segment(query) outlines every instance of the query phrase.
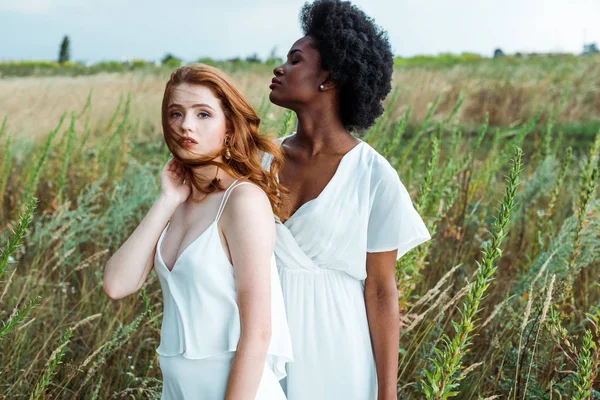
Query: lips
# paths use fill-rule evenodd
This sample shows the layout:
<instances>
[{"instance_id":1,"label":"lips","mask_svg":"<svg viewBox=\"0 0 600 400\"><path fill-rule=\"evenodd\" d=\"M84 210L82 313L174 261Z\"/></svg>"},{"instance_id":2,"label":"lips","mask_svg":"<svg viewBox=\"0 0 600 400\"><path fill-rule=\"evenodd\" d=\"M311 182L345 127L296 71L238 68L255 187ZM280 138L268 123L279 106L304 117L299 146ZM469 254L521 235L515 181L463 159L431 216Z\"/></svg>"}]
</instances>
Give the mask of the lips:
<instances>
[{"instance_id":1,"label":"lips","mask_svg":"<svg viewBox=\"0 0 600 400\"><path fill-rule=\"evenodd\" d=\"M182 146L192 146L196 144L198 144L198 142L192 138L188 136L184 136L180 138L179 141Z\"/></svg>"},{"instance_id":2,"label":"lips","mask_svg":"<svg viewBox=\"0 0 600 400\"><path fill-rule=\"evenodd\" d=\"M276 77L274 77L270 86L268 86L272 89L274 89L277 85L281 85L281 81Z\"/></svg>"}]
</instances>

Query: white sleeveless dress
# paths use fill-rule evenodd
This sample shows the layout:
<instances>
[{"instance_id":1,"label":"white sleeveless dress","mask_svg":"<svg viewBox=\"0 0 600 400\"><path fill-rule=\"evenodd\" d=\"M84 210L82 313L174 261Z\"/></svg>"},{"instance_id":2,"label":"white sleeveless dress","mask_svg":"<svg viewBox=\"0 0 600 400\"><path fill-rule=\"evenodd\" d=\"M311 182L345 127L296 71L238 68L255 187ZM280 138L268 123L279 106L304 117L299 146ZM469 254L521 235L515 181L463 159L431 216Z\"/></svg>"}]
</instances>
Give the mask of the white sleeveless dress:
<instances>
[{"instance_id":1,"label":"white sleeveless dress","mask_svg":"<svg viewBox=\"0 0 600 400\"><path fill-rule=\"evenodd\" d=\"M166 226L158 241L155 259L155 268L161 284L163 299L163 316L160 343L157 351L163 376L162 400L202 399L207 400L223 400L230 368L240 337L240 317L236 299L234 271L223 248L218 231L218 222L233 188L248 182L236 182L226 190L214 221L204 232L184 249L170 271L164 262L161 253L161 244L169 226ZM285 312L281 288L273 255L271 262L271 300L272 336L256 400L284 400L285 396L278 381L286 375L285 364L292 360L291 343Z\"/></svg>"},{"instance_id":2,"label":"white sleeveless dress","mask_svg":"<svg viewBox=\"0 0 600 400\"><path fill-rule=\"evenodd\" d=\"M390 163L363 141L344 155L333 177L318 197L304 204L283 224L277 224L275 254L284 297L294 353L294 363L287 365L287 377L281 382L289 400L377 400L376 371L364 297L364 282L366 278L366 252L382 252L396 250L398 259L414 247L430 239L428 230L413 206L409 195ZM263 157L263 168L269 169L272 157L268 154Z\"/></svg>"}]
</instances>

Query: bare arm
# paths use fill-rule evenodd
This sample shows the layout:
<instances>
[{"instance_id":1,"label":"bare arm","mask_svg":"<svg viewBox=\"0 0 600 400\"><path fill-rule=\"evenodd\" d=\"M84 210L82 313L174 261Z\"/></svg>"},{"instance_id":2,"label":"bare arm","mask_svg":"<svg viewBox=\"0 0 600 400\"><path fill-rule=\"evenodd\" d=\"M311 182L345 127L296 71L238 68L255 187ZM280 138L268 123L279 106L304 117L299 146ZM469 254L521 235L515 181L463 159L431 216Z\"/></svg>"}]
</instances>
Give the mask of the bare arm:
<instances>
[{"instance_id":1,"label":"bare arm","mask_svg":"<svg viewBox=\"0 0 600 400\"><path fill-rule=\"evenodd\" d=\"M110 259L105 267L103 281L103 288L108 297L115 299L121 299L139 290L143 284L153 266L154 257L156 245L160 235L174 211L173 204L163 197L159 197L155 202L147 214L138 226L125 242Z\"/></svg>"},{"instance_id":2,"label":"bare arm","mask_svg":"<svg viewBox=\"0 0 600 400\"><path fill-rule=\"evenodd\" d=\"M396 250L387 252L367 253L367 278L365 282L365 299L367 315L375 359L378 385L378 400L396 400L397 396L398 351L399 343L399 319L398 294L395 280Z\"/></svg>"},{"instance_id":3,"label":"bare arm","mask_svg":"<svg viewBox=\"0 0 600 400\"><path fill-rule=\"evenodd\" d=\"M240 314L241 334L228 379L225 400L235 400L250 399L255 397L261 380L271 335L271 259L273 252L275 236L275 226L271 206L265 194L259 188L249 185L243 185L233 191L221 221L228 244L234 268L237 300Z\"/></svg>"},{"instance_id":4,"label":"bare arm","mask_svg":"<svg viewBox=\"0 0 600 400\"><path fill-rule=\"evenodd\" d=\"M189 195L191 191L189 183L183 184L185 174L183 170L174 160L170 160L164 168L161 174L161 194L142 221L126 241L109 260L104 270L103 283L103 288L108 297L115 299L120 299L134 293L141 288L153 266L156 245L162 231L176 209Z\"/></svg>"}]
</instances>

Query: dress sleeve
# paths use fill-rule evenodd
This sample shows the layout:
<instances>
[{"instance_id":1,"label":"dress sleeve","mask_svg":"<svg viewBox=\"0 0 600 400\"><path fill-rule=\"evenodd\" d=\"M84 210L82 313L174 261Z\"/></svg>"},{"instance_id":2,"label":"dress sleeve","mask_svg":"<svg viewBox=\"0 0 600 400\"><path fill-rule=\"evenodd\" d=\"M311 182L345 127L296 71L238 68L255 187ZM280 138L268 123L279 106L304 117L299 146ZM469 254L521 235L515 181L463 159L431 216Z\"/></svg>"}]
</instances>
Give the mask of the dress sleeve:
<instances>
[{"instance_id":1,"label":"dress sleeve","mask_svg":"<svg viewBox=\"0 0 600 400\"><path fill-rule=\"evenodd\" d=\"M432 239L422 219L413 206L409 193L400 180L395 170L386 162L374 170L371 188L371 207L369 216L367 238L367 252L383 252L398 249L396 259L400 258L410 250L426 241Z\"/></svg>"}]
</instances>

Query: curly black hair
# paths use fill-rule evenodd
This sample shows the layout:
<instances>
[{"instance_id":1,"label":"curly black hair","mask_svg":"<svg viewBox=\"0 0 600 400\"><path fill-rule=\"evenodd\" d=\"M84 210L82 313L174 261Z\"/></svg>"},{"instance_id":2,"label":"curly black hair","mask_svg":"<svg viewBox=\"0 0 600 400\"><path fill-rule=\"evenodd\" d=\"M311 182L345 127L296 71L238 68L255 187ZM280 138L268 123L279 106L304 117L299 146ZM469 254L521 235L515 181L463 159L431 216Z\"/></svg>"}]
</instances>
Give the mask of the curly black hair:
<instances>
[{"instance_id":1,"label":"curly black hair","mask_svg":"<svg viewBox=\"0 0 600 400\"><path fill-rule=\"evenodd\" d=\"M307 3L302 7L299 18L304 34L311 38L314 46L320 54L322 68L328 71L331 79L339 87L341 120L345 128L350 131L362 131L372 126L376 118L382 114L384 110L382 103L391 89L391 80L393 69L393 56L386 32L361 10L347 1L333 0L317 0L312 3Z\"/></svg>"}]
</instances>

